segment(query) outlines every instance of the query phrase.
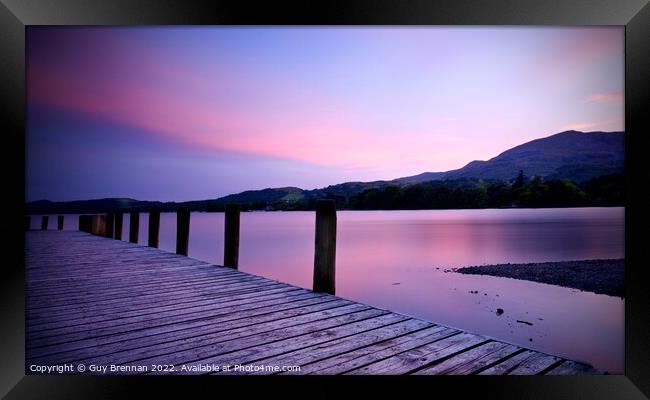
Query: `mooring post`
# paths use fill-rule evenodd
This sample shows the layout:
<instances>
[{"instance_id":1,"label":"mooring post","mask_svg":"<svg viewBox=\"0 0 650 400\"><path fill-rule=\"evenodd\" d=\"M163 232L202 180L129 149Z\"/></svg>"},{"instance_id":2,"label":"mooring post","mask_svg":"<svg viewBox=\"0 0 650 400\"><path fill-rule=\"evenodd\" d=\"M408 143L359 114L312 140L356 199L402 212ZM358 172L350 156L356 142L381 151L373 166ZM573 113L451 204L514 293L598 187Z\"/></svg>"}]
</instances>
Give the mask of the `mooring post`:
<instances>
[{"instance_id":1,"label":"mooring post","mask_svg":"<svg viewBox=\"0 0 650 400\"><path fill-rule=\"evenodd\" d=\"M94 217L93 215L86 215L84 225L85 223L86 232L92 234L92 230Z\"/></svg>"},{"instance_id":2,"label":"mooring post","mask_svg":"<svg viewBox=\"0 0 650 400\"><path fill-rule=\"evenodd\" d=\"M95 214L93 216L92 214L91 230L91 234L96 235L98 234L99 228L99 215Z\"/></svg>"},{"instance_id":3,"label":"mooring post","mask_svg":"<svg viewBox=\"0 0 650 400\"><path fill-rule=\"evenodd\" d=\"M26 231L31 229L31 216L25 216L25 229Z\"/></svg>"},{"instance_id":4,"label":"mooring post","mask_svg":"<svg viewBox=\"0 0 650 400\"><path fill-rule=\"evenodd\" d=\"M240 214L241 208L239 204L227 204L225 207L224 241L224 266L236 269L238 268L239 243L240 219Z\"/></svg>"},{"instance_id":5,"label":"mooring post","mask_svg":"<svg viewBox=\"0 0 650 400\"><path fill-rule=\"evenodd\" d=\"M105 214L99 215L92 215L92 222L91 233L98 236L106 236L107 229L107 218Z\"/></svg>"},{"instance_id":6,"label":"mooring post","mask_svg":"<svg viewBox=\"0 0 650 400\"><path fill-rule=\"evenodd\" d=\"M123 219L123 213L118 211L115 215L114 229L115 229L114 233L114 237L117 241L122 239Z\"/></svg>"},{"instance_id":7,"label":"mooring post","mask_svg":"<svg viewBox=\"0 0 650 400\"><path fill-rule=\"evenodd\" d=\"M57 218L57 229L59 230L63 230L64 222L64 216L62 215L58 215Z\"/></svg>"},{"instance_id":8,"label":"mooring post","mask_svg":"<svg viewBox=\"0 0 650 400\"><path fill-rule=\"evenodd\" d=\"M189 229L190 231L190 212L189 208L181 208L177 210L177 228L176 253L178 254L188 256Z\"/></svg>"},{"instance_id":9,"label":"mooring post","mask_svg":"<svg viewBox=\"0 0 650 400\"><path fill-rule=\"evenodd\" d=\"M106 216L106 229L104 235L105 237L110 238L112 239L114 234L114 213L107 213Z\"/></svg>"},{"instance_id":10,"label":"mooring post","mask_svg":"<svg viewBox=\"0 0 650 400\"><path fill-rule=\"evenodd\" d=\"M138 243L139 233L139 221L140 217L139 212L135 212L131 211L130 214L129 240L129 242L134 243Z\"/></svg>"},{"instance_id":11,"label":"mooring post","mask_svg":"<svg viewBox=\"0 0 650 400\"><path fill-rule=\"evenodd\" d=\"M41 229L42 230L47 230L48 228L49 216L42 216Z\"/></svg>"},{"instance_id":12,"label":"mooring post","mask_svg":"<svg viewBox=\"0 0 650 400\"><path fill-rule=\"evenodd\" d=\"M337 225L336 206L334 200L317 200L316 205L315 246L314 264L313 287L313 291L335 294L335 271L336 237Z\"/></svg>"},{"instance_id":13,"label":"mooring post","mask_svg":"<svg viewBox=\"0 0 650 400\"><path fill-rule=\"evenodd\" d=\"M92 216L90 215L80 215L79 218L79 230L83 232L90 233L92 232Z\"/></svg>"},{"instance_id":14,"label":"mooring post","mask_svg":"<svg viewBox=\"0 0 650 400\"><path fill-rule=\"evenodd\" d=\"M160 211L156 209L151 209L149 212L148 237L148 246L157 248L159 244L159 237L160 215Z\"/></svg>"}]
</instances>

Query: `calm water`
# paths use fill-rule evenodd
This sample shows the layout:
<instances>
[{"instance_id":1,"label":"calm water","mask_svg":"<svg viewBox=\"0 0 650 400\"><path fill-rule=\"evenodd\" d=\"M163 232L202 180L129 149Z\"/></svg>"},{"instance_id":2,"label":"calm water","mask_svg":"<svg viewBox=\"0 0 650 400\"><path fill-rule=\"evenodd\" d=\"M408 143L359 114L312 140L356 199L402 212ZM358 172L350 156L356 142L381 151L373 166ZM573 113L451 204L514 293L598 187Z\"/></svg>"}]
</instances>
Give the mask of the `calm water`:
<instances>
[{"instance_id":1,"label":"calm water","mask_svg":"<svg viewBox=\"0 0 650 400\"><path fill-rule=\"evenodd\" d=\"M554 261L624 257L624 208L576 208L568 209L442 210L410 211L338 211L336 295L375 306L385 308L549 353L585 361L611 373L624 373L624 301L619 298L519 280L444 272L445 268L485 264ZM313 260L315 214L311 212L252 212L241 214L240 270L311 289ZM191 219L189 256L218 264L223 260L223 213L193 213ZM175 214L161 214L160 249L175 251ZM148 215L141 214L139 243L146 243ZM66 216L65 229L77 229L77 216ZM123 231L128 233L129 221L125 214ZM40 219L32 218L33 228L40 227ZM516 323L516 319L531 322L532 326ZM500 317L495 314L497 307L506 311ZM57 220L50 218L50 229L55 228Z\"/></svg>"}]
</instances>

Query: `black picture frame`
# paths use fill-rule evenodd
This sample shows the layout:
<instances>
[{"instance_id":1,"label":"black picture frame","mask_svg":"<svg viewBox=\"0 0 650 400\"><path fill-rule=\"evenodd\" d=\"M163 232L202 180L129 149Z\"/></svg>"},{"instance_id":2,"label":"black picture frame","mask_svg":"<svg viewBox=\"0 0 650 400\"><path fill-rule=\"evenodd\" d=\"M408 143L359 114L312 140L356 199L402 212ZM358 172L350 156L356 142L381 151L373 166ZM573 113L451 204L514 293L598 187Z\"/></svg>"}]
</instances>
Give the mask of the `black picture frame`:
<instances>
[{"instance_id":1,"label":"black picture frame","mask_svg":"<svg viewBox=\"0 0 650 400\"><path fill-rule=\"evenodd\" d=\"M269 384L281 384L292 390L292 395L337 395L340 387L329 383L330 377L288 379L266 378L263 386L247 383L261 378L248 377L231 379L188 377L143 378L129 377L57 376L25 376L24 322L24 253L23 216L25 201L25 156L25 25L164 25L173 24L390 25L623 25L626 29L625 107L626 153L626 227L625 374L614 376L514 377L440 377L400 379L398 385L395 377L362 377L363 389L376 391L417 389L422 393L436 393L451 389L455 396L471 393L485 397L505 398L640 399L650 396L650 296L645 289L648 282L643 261L648 259L649 247L643 244L643 227L648 225L648 214L644 207L643 186L650 182L650 169L643 167L645 135L649 134L647 113L641 105L650 98L650 6L647 0L487 0L401 1L397 0L273 2L177 0L0 0L0 109L6 116L2 119L5 156L0 158L5 175L4 206L1 221L3 254L0 307L1 353L0 395L10 398L118 398L131 394L134 386L145 385L147 390L163 390L193 387L211 393L209 387L219 386L218 393L225 394L224 383L241 390L265 388ZM308 392L295 390L296 381L309 384ZM337 379L355 384L359 380Z\"/></svg>"}]
</instances>

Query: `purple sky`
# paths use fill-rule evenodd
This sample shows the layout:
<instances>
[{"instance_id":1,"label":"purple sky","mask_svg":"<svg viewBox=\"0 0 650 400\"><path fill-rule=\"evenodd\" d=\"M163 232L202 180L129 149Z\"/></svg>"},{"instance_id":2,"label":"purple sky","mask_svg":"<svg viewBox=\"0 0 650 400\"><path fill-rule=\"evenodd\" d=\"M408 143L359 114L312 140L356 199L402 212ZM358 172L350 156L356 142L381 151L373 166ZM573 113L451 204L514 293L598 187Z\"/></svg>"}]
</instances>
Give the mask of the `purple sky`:
<instances>
[{"instance_id":1,"label":"purple sky","mask_svg":"<svg viewBox=\"0 0 650 400\"><path fill-rule=\"evenodd\" d=\"M309 189L349 181L389 179L431 171L456 169L475 159L488 159L513 146L569 129L613 131L624 130L624 31L622 27L585 28L517 27L346 28L332 27L234 27L54 28L27 27L28 94L27 161L27 199L69 200L108 197L129 197L146 200L187 200L213 198L250 189L291 186Z\"/></svg>"}]
</instances>

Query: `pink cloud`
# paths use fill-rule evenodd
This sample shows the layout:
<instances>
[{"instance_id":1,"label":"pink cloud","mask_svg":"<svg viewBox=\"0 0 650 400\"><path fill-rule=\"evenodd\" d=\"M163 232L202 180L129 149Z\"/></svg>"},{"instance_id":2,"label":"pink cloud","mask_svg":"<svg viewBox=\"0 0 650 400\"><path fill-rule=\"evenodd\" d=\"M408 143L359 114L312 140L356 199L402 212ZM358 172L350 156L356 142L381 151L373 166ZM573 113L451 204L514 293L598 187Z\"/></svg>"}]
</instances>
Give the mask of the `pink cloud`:
<instances>
[{"instance_id":1,"label":"pink cloud","mask_svg":"<svg viewBox=\"0 0 650 400\"><path fill-rule=\"evenodd\" d=\"M374 131L358 127L358 114L325 98L320 98L310 95L306 100L309 106L292 114L276 113L272 110L250 110L231 107L217 97L210 102L192 100L186 96L171 95L162 88L133 83L128 85L59 73L33 67L29 71L29 102L81 113L105 120L143 129L147 132L193 147L298 160L317 164L355 168L369 168L386 163L398 164L427 162L432 156L426 149L429 141L418 135L379 135Z\"/></svg>"},{"instance_id":2,"label":"pink cloud","mask_svg":"<svg viewBox=\"0 0 650 400\"><path fill-rule=\"evenodd\" d=\"M221 88L222 80L191 73L187 70L149 61L143 67L150 79L136 79L143 71L129 71L127 75L112 79L91 74L72 74L56 67L30 64L28 71L28 98L30 104L40 104L142 129L147 134L170 140L181 145L207 150L225 151L303 161L315 164L353 169L377 170L389 165L398 165L416 170L427 168L432 162L434 150L450 140L458 141L456 132L444 132L456 128L448 125L456 119L449 117L434 117L417 127L395 133L392 128L385 128L372 123L373 117L340 99L294 87L291 82L258 82L256 77L241 76L231 72L227 88ZM230 102L231 91L234 86L248 90L263 88L255 106L241 107ZM444 160L449 154L439 155L434 160ZM157 83L172 81L172 86ZM225 72L214 74L219 77L226 76ZM454 166L458 161L448 160Z\"/></svg>"},{"instance_id":3,"label":"pink cloud","mask_svg":"<svg viewBox=\"0 0 650 400\"><path fill-rule=\"evenodd\" d=\"M585 100L586 103L597 102L605 102L624 101L624 94L622 90L620 91L614 91L604 92L593 94L589 96Z\"/></svg>"},{"instance_id":4,"label":"pink cloud","mask_svg":"<svg viewBox=\"0 0 650 400\"><path fill-rule=\"evenodd\" d=\"M121 37L113 40L106 35L100 45L89 39L85 46L92 48L91 57L78 56L70 60L30 58L28 69L28 96L30 105L36 103L138 128L153 139L170 141L180 146L304 161L319 165L343 167L349 170L375 170L399 167L411 171L452 169L474 159L484 159L497 154L504 149L521 143L521 120L526 127L536 125L533 111L544 107L523 107L516 121L498 110L507 104L501 94L514 92L506 87L495 93L489 93L489 102L474 98L457 111L431 104L430 111L417 102L391 105L385 109L361 96L357 98L347 91L341 94L303 79L294 78L290 73L234 63L226 58L199 58L193 62L180 62L160 48ZM556 53L540 52L546 62L559 60L569 62L597 58L618 42L615 34L612 40L606 29L598 31L596 37L586 32L558 52L556 46L549 46ZM591 95L587 101L610 101L621 95L613 93ZM563 128L585 130L595 127L596 123L580 122ZM578 120L591 120L590 116L573 115ZM564 124L572 119L558 118Z\"/></svg>"}]
</instances>

